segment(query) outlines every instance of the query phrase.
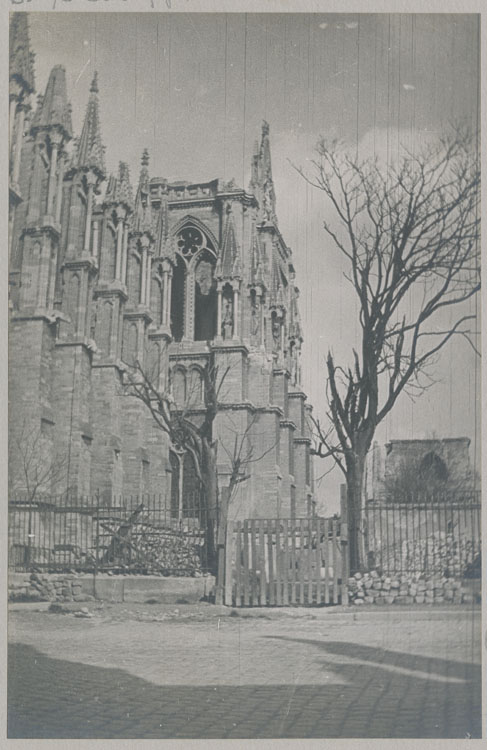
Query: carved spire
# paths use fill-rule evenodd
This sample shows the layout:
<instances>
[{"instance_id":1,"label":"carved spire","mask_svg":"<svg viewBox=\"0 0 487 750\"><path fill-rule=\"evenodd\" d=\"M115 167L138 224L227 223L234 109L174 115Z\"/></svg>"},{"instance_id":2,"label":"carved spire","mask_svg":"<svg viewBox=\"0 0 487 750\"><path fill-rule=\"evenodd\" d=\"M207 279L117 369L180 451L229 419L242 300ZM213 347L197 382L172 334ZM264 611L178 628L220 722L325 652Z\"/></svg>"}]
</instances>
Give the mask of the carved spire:
<instances>
[{"instance_id":1,"label":"carved spire","mask_svg":"<svg viewBox=\"0 0 487 750\"><path fill-rule=\"evenodd\" d=\"M72 138L71 107L67 99L66 77L65 68L59 65L54 67L51 71L44 95L43 97L38 97L38 104L36 112L32 122L31 131L34 134L41 130L50 131L56 129L61 133L66 141Z\"/></svg>"},{"instance_id":2,"label":"carved spire","mask_svg":"<svg viewBox=\"0 0 487 750\"><path fill-rule=\"evenodd\" d=\"M125 205L132 210L133 206L133 193L131 184L128 163L120 161L119 164L119 174L117 184L117 202Z\"/></svg>"},{"instance_id":3,"label":"carved spire","mask_svg":"<svg viewBox=\"0 0 487 750\"><path fill-rule=\"evenodd\" d=\"M119 205L123 205L127 210L132 211L134 206L132 187L130 181L129 167L127 163L121 161L119 164L118 176L110 175L104 201L105 204Z\"/></svg>"},{"instance_id":4,"label":"carved spire","mask_svg":"<svg viewBox=\"0 0 487 750\"><path fill-rule=\"evenodd\" d=\"M139 190L144 193L149 193L149 172L148 168L149 164L149 153L146 147L143 151L141 161L141 169L139 181Z\"/></svg>"},{"instance_id":5,"label":"carved spire","mask_svg":"<svg viewBox=\"0 0 487 750\"><path fill-rule=\"evenodd\" d=\"M260 150L260 158L261 162L262 176L272 179L272 172L270 148L270 142L269 135L270 129L269 124L263 120Z\"/></svg>"},{"instance_id":6,"label":"carved spire","mask_svg":"<svg viewBox=\"0 0 487 750\"><path fill-rule=\"evenodd\" d=\"M10 25L9 42L9 50L10 80L16 82L24 94L28 95L33 92L35 87L34 72L34 55L30 49L30 44L28 24L28 14L24 12L17 12L12 14Z\"/></svg>"},{"instance_id":7,"label":"carved spire","mask_svg":"<svg viewBox=\"0 0 487 750\"><path fill-rule=\"evenodd\" d=\"M100 129L99 112L97 72L95 72L90 89L90 94L81 135L78 146L75 162L78 168L93 170L101 180L105 175L104 153L105 149L102 143Z\"/></svg>"},{"instance_id":8,"label":"carved spire","mask_svg":"<svg viewBox=\"0 0 487 750\"><path fill-rule=\"evenodd\" d=\"M147 149L144 149L142 154L141 163L141 170L139 179L139 183L135 200L135 207L132 225L134 231L147 234L153 240L156 235L160 234L160 227L152 209L149 193L149 154Z\"/></svg>"},{"instance_id":9,"label":"carved spire","mask_svg":"<svg viewBox=\"0 0 487 750\"><path fill-rule=\"evenodd\" d=\"M239 252L236 240L232 207L230 205L227 210L227 219L222 246L221 259L221 263L218 270L222 278L233 278L240 275L240 265Z\"/></svg>"},{"instance_id":10,"label":"carved spire","mask_svg":"<svg viewBox=\"0 0 487 750\"><path fill-rule=\"evenodd\" d=\"M154 219L154 215L151 204L150 200L148 199L144 208L143 209L142 219L140 228L142 232L146 234L153 240L157 233L156 221Z\"/></svg>"},{"instance_id":11,"label":"carved spire","mask_svg":"<svg viewBox=\"0 0 487 750\"><path fill-rule=\"evenodd\" d=\"M277 220L275 211L276 205L274 185L272 175L272 170L269 133L270 129L268 124L265 120L262 125L262 129L260 145L256 144L256 149L252 158L251 173L252 174L250 188L257 198L260 205L260 217L261 221L273 223L277 225Z\"/></svg>"}]
</instances>

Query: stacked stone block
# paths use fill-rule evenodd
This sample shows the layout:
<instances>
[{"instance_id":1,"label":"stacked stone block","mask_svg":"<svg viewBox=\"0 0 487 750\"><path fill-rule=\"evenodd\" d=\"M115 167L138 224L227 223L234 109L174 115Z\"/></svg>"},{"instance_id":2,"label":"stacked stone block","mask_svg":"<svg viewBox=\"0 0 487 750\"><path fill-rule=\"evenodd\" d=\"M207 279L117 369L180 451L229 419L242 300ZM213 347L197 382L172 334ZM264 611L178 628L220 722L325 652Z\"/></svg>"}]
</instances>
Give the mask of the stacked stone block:
<instances>
[{"instance_id":1,"label":"stacked stone block","mask_svg":"<svg viewBox=\"0 0 487 750\"><path fill-rule=\"evenodd\" d=\"M448 578L443 576L425 575L419 573L403 575L382 575L374 570L366 573L357 573L348 579L348 591L350 603L356 605L370 604L385 605L441 604L445 603L462 604L470 604L480 599L480 593L476 594L470 586L460 579Z\"/></svg>"}]
</instances>

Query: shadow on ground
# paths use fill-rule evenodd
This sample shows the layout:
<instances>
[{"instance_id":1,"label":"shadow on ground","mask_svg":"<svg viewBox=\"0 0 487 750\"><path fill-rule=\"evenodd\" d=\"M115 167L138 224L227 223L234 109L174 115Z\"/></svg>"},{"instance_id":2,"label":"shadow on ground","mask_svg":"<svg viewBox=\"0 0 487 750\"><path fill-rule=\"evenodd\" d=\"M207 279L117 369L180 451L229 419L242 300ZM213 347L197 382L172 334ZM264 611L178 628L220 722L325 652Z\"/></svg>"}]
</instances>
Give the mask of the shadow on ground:
<instances>
[{"instance_id":1,"label":"shadow on ground","mask_svg":"<svg viewBox=\"0 0 487 750\"><path fill-rule=\"evenodd\" d=\"M316 645L321 651L324 671L337 671L347 684L180 686L157 686L122 670L91 666L48 657L29 646L15 643L9 647L8 738L316 738L339 737L451 738L480 737L481 727L480 691L480 667L466 663L426 658L349 643L286 638L286 640Z\"/></svg>"}]
</instances>

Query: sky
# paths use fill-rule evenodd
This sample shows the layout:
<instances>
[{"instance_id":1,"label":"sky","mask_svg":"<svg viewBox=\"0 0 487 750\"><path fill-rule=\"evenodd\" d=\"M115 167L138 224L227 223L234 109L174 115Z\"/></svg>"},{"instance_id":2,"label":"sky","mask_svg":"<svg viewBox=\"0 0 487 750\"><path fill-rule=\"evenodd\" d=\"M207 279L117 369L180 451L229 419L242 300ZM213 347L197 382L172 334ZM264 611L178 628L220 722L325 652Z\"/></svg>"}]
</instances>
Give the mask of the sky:
<instances>
[{"instance_id":1,"label":"sky","mask_svg":"<svg viewBox=\"0 0 487 750\"><path fill-rule=\"evenodd\" d=\"M338 361L347 361L357 330L358 308L343 274L346 267L321 226L330 214L322 193L308 185L294 167L309 170L319 136L342 139L352 154L364 159L376 155L389 162L397 156L401 144L418 151L423 143L444 133L449 123L461 121L476 129L479 109L479 33L476 15L341 14L210 14L54 13L30 13L31 46L34 51L37 91L43 91L52 65L65 65L75 133L79 135L93 72L98 69L102 135L107 151L107 167L114 172L120 159L129 162L133 183L137 181L143 148L150 150L150 175L176 180L208 180L220 177L248 187L251 155L264 118L270 125L272 159L280 230L294 255L304 332L303 367L304 385L317 416L325 417L325 356L330 348ZM456 340L445 348L435 367L436 385L414 403L404 394L376 434L378 442L401 438L469 436L472 440L471 459L477 464L480 456L480 362L465 340ZM338 468L318 483L317 493L321 510L333 512L337 508L339 483L343 480ZM315 461L315 476L320 477L331 465ZM481 300L471 302L470 310L475 311Z\"/></svg>"}]
</instances>

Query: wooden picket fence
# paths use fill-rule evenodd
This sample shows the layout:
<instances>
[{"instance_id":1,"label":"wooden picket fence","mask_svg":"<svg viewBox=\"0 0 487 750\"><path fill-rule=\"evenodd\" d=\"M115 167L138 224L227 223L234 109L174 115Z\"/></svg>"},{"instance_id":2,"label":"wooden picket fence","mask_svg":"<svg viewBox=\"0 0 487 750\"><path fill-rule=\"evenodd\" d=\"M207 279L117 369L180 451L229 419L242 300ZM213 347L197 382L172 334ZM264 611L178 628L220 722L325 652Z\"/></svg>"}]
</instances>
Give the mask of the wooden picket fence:
<instances>
[{"instance_id":1,"label":"wooden picket fence","mask_svg":"<svg viewBox=\"0 0 487 750\"><path fill-rule=\"evenodd\" d=\"M303 518L299 519L253 519L228 523L225 548L225 566L223 600L228 606L270 606L348 604L347 585L348 572L346 528L335 518Z\"/></svg>"}]
</instances>

